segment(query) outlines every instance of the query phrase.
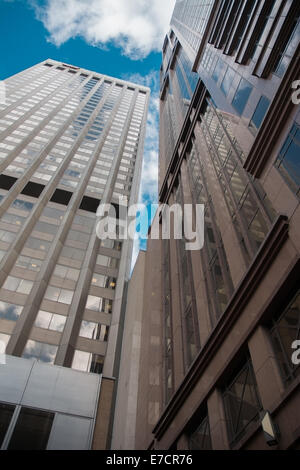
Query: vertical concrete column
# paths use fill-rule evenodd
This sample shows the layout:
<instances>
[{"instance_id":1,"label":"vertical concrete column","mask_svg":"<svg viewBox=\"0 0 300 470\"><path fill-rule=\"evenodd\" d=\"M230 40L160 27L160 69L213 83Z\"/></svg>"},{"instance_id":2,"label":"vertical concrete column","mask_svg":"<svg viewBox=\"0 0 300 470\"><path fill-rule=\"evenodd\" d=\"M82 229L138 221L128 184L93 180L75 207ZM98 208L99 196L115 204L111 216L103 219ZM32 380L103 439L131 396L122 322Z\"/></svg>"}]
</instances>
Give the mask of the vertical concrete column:
<instances>
[{"instance_id":1,"label":"vertical concrete column","mask_svg":"<svg viewBox=\"0 0 300 470\"><path fill-rule=\"evenodd\" d=\"M209 421L211 436L212 446L214 450L223 450L229 449L229 444L227 435L226 420L225 413L221 391L216 388L208 398L207 403Z\"/></svg>"},{"instance_id":2,"label":"vertical concrete column","mask_svg":"<svg viewBox=\"0 0 300 470\"><path fill-rule=\"evenodd\" d=\"M272 405L279 400L281 395L284 391L284 385L278 366L268 331L263 326L259 326L250 339L248 344L253 366L259 393L263 407L265 410L272 408Z\"/></svg>"}]
</instances>

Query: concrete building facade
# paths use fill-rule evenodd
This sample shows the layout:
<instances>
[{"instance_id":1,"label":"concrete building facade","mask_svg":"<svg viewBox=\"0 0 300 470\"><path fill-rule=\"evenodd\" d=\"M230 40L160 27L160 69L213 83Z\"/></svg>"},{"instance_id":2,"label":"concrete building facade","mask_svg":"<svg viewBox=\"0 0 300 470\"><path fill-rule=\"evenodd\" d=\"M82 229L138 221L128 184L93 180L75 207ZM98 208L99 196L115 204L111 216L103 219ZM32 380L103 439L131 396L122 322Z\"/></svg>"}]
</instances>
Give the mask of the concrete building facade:
<instances>
[{"instance_id":1,"label":"concrete building facade","mask_svg":"<svg viewBox=\"0 0 300 470\"><path fill-rule=\"evenodd\" d=\"M269 449L261 424L262 415L268 410L279 429L277 449L300 449L299 363L293 355L299 335L300 319L300 236L300 211L299 198L300 176L300 110L295 91L300 78L300 6L298 1L234 0L177 0L171 22L171 30L165 38L161 71L160 110L160 204L203 204L205 208L205 242L202 250L186 251L184 240L149 240L145 263L144 303L142 316L140 372L136 440L136 449Z\"/></svg>"},{"instance_id":2,"label":"concrete building facade","mask_svg":"<svg viewBox=\"0 0 300 470\"><path fill-rule=\"evenodd\" d=\"M150 89L49 59L5 80L6 101L0 107L0 343L8 358L14 357L47 364L50 377L55 368L69 368L74 370L74 382L81 375L83 381L98 381L91 374L101 375L95 402L99 408L98 417L94 416L94 436L87 441L92 448L105 448L110 445L113 406L119 369L123 327L124 305L131 264L132 240L100 240L96 233L96 212L100 203L113 204L118 215L121 207L137 203L142 167L143 147ZM5 408L16 404L2 402L2 417L5 421ZM10 445L4 432L0 445ZM8 370L11 359L0 366Z\"/></svg>"}]
</instances>

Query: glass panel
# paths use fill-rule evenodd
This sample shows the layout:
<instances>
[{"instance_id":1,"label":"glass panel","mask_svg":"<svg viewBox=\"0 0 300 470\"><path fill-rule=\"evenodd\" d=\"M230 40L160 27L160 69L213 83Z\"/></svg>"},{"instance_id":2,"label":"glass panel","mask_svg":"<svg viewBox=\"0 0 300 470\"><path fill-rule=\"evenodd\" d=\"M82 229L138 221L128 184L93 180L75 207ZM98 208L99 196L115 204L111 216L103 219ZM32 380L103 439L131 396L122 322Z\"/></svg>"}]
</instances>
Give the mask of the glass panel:
<instances>
[{"instance_id":1,"label":"glass panel","mask_svg":"<svg viewBox=\"0 0 300 470\"><path fill-rule=\"evenodd\" d=\"M33 340L28 340L22 356L23 357L29 359L36 359L42 362L53 364L54 362L57 350L57 346L52 345L38 342Z\"/></svg>"},{"instance_id":2,"label":"glass panel","mask_svg":"<svg viewBox=\"0 0 300 470\"><path fill-rule=\"evenodd\" d=\"M82 321L81 327L80 331L79 336L91 339L103 341L107 341L108 335L109 327L105 325L101 325L97 323L86 321Z\"/></svg>"},{"instance_id":3,"label":"glass panel","mask_svg":"<svg viewBox=\"0 0 300 470\"><path fill-rule=\"evenodd\" d=\"M49 327L52 316L52 314L45 311L40 310L38 313L35 323L35 326L46 329L50 328Z\"/></svg>"},{"instance_id":4,"label":"glass panel","mask_svg":"<svg viewBox=\"0 0 300 470\"><path fill-rule=\"evenodd\" d=\"M250 359L223 394L227 419L227 424L231 443L235 442L242 437L245 432L248 425L254 420L258 419L261 406L256 386L253 369Z\"/></svg>"},{"instance_id":5,"label":"glass panel","mask_svg":"<svg viewBox=\"0 0 300 470\"><path fill-rule=\"evenodd\" d=\"M65 329L64 328L66 321L66 317L65 317L61 315L53 314L52 317L49 327L50 330L61 332Z\"/></svg>"},{"instance_id":6,"label":"glass panel","mask_svg":"<svg viewBox=\"0 0 300 470\"><path fill-rule=\"evenodd\" d=\"M95 273L94 272L92 279L92 285L105 288L115 289L116 283L116 279L111 277Z\"/></svg>"},{"instance_id":7,"label":"glass panel","mask_svg":"<svg viewBox=\"0 0 300 470\"><path fill-rule=\"evenodd\" d=\"M15 265L22 268L31 270L32 271L39 272L42 264L42 261L34 258L30 258L25 256L19 256L19 258L17 260Z\"/></svg>"},{"instance_id":8,"label":"glass panel","mask_svg":"<svg viewBox=\"0 0 300 470\"><path fill-rule=\"evenodd\" d=\"M300 151L300 125L295 124L292 128L288 136L278 158L276 163L281 173L290 185L292 190L297 194L299 193L300 183L300 157L299 159Z\"/></svg>"},{"instance_id":9,"label":"glass panel","mask_svg":"<svg viewBox=\"0 0 300 470\"><path fill-rule=\"evenodd\" d=\"M67 304L71 304L74 292L69 290L61 289L60 294L58 299L58 303L59 302Z\"/></svg>"},{"instance_id":10,"label":"glass panel","mask_svg":"<svg viewBox=\"0 0 300 470\"><path fill-rule=\"evenodd\" d=\"M19 293L28 294L30 293L33 286L33 282L25 280L21 280L21 281L17 289L18 294Z\"/></svg>"},{"instance_id":11,"label":"glass panel","mask_svg":"<svg viewBox=\"0 0 300 470\"><path fill-rule=\"evenodd\" d=\"M291 359L293 351L292 346L293 342L300 339L300 293L298 293L290 305L274 324L271 333L276 355L278 359L281 370L285 380L289 382L297 375L299 374L300 370L299 365L293 364Z\"/></svg>"},{"instance_id":12,"label":"glass panel","mask_svg":"<svg viewBox=\"0 0 300 470\"><path fill-rule=\"evenodd\" d=\"M270 102L266 97L262 96L252 117L251 122L257 129L259 129L261 125L269 107L270 103Z\"/></svg>"},{"instance_id":13,"label":"glass panel","mask_svg":"<svg viewBox=\"0 0 300 470\"><path fill-rule=\"evenodd\" d=\"M38 313L35 323L35 326L46 329L49 329L55 331L62 332L67 318L61 315L55 314L40 310Z\"/></svg>"},{"instance_id":14,"label":"glass panel","mask_svg":"<svg viewBox=\"0 0 300 470\"><path fill-rule=\"evenodd\" d=\"M73 369L94 373L100 374L102 373L104 358L101 356L94 354L78 350L75 350L72 366Z\"/></svg>"},{"instance_id":15,"label":"glass panel","mask_svg":"<svg viewBox=\"0 0 300 470\"><path fill-rule=\"evenodd\" d=\"M0 318L1 318L12 321L17 321L23 309L23 307L11 304L1 301L0 302Z\"/></svg>"},{"instance_id":16,"label":"glass panel","mask_svg":"<svg viewBox=\"0 0 300 470\"><path fill-rule=\"evenodd\" d=\"M223 61L219 59L215 67L212 77L217 83L220 77L223 65Z\"/></svg>"},{"instance_id":17,"label":"glass panel","mask_svg":"<svg viewBox=\"0 0 300 470\"><path fill-rule=\"evenodd\" d=\"M241 79L240 83L232 102L233 107L235 108L240 115L242 115L249 98L252 91L252 87L248 81L244 79Z\"/></svg>"},{"instance_id":18,"label":"glass panel","mask_svg":"<svg viewBox=\"0 0 300 470\"><path fill-rule=\"evenodd\" d=\"M221 88L225 95L227 96L231 87L232 84L235 77L235 71L229 67L225 75L221 85Z\"/></svg>"},{"instance_id":19,"label":"glass panel","mask_svg":"<svg viewBox=\"0 0 300 470\"><path fill-rule=\"evenodd\" d=\"M3 283L3 288L12 291L16 291L20 283L20 279L10 276L8 276L4 284Z\"/></svg>"},{"instance_id":20,"label":"glass panel","mask_svg":"<svg viewBox=\"0 0 300 470\"><path fill-rule=\"evenodd\" d=\"M53 301L57 301L59 297L60 291L60 289L55 287L49 286L46 291L45 295L45 299L51 300Z\"/></svg>"},{"instance_id":21,"label":"glass panel","mask_svg":"<svg viewBox=\"0 0 300 470\"><path fill-rule=\"evenodd\" d=\"M87 299L86 308L89 309L96 311L99 311L100 305L100 300L102 300L98 297L89 295Z\"/></svg>"},{"instance_id":22,"label":"glass panel","mask_svg":"<svg viewBox=\"0 0 300 470\"><path fill-rule=\"evenodd\" d=\"M33 203L26 201L18 199L17 199L12 203L12 207L13 207L16 209L22 210L28 212L30 212L32 209L34 205Z\"/></svg>"},{"instance_id":23,"label":"glass panel","mask_svg":"<svg viewBox=\"0 0 300 470\"><path fill-rule=\"evenodd\" d=\"M212 448L209 423L208 417L207 417L202 420L202 421L199 427L190 435L189 444L189 449L192 450L211 450Z\"/></svg>"},{"instance_id":24,"label":"glass panel","mask_svg":"<svg viewBox=\"0 0 300 470\"><path fill-rule=\"evenodd\" d=\"M9 450L42 450L46 449L54 417L54 413L26 408L22 408L19 415L15 428L8 447Z\"/></svg>"}]
</instances>

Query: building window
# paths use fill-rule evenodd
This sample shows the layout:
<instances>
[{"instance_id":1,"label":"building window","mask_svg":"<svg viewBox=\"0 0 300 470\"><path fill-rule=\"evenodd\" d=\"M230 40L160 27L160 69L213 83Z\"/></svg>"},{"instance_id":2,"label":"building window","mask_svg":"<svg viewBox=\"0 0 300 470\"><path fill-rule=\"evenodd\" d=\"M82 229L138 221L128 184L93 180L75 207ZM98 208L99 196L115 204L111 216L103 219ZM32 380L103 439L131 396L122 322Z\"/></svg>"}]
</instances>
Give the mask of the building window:
<instances>
[{"instance_id":1,"label":"building window","mask_svg":"<svg viewBox=\"0 0 300 470\"><path fill-rule=\"evenodd\" d=\"M218 112L210 99L207 99L208 106L202 116L201 129L203 137L204 147L208 152L227 203L228 210L231 216L246 262L249 263L251 259L256 253L267 235L276 213L273 211L265 193L257 182L250 179L242 168L242 163L245 157L237 141L233 139L229 121L225 113ZM224 131L224 124L227 128L227 132ZM216 273L218 281L218 267ZM216 217L212 216L212 222ZM236 157L239 152L240 158Z\"/></svg>"},{"instance_id":2,"label":"building window","mask_svg":"<svg viewBox=\"0 0 300 470\"><path fill-rule=\"evenodd\" d=\"M8 303L1 301L0 302L0 318L12 321L17 321L23 309L23 307Z\"/></svg>"},{"instance_id":3,"label":"building window","mask_svg":"<svg viewBox=\"0 0 300 470\"><path fill-rule=\"evenodd\" d=\"M285 35L284 40L280 40L280 43L278 47L278 55L275 63L273 68L273 72L278 76L282 78L288 67L291 58L290 54L288 54L290 45L293 40L299 24L300 12L300 6L298 3L297 8L293 22L290 27L288 32Z\"/></svg>"},{"instance_id":4,"label":"building window","mask_svg":"<svg viewBox=\"0 0 300 470\"><path fill-rule=\"evenodd\" d=\"M270 104L270 100L264 96L263 95L260 99L255 111L252 117L250 122L250 126L256 128L254 129L259 129L261 125L268 110Z\"/></svg>"},{"instance_id":5,"label":"building window","mask_svg":"<svg viewBox=\"0 0 300 470\"><path fill-rule=\"evenodd\" d=\"M172 326L172 316L171 293L170 270L170 249L169 240L164 240L163 245L163 303L164 325L164 347L165 351L164 360L165 384L165 404L169 403L174 391L173 377L174 373L173 358L173 349Z\"/></svg>"},{"instance_id":6,"label":"building window","mask_svg":"<svg viewBox=\"0 0 300 470\"><path fill-rule=\"evenodd\" d=\"M48 286L44 297L45 299L70 305L71 304L74 293L74 291L63 289L57 288L59 287Z\"/></svg>"},{"instance_id":7,"label":"building window","mask_svg":"<svg viewBox=\"0 0 300 470\"><path fill-rule=\"evenodd\" d=\"M250 423L257 420L259 418L259 414L262 408L258 392L252 364L250 359L249 359L240 370L233 380L229 381L223 394L226 416L227 426L230 443L235 444L245 434Z\"/></svg>"},{"instance_id":8,"label":"building window","mask_svg":"<svg viewBox=\"0 0 300 470\"><path fill-rule=\"evenodd\" d=\"M214 69L212 76L213 80L218 83L219 79L220 76L222 71L223 65L223 61L220 59L219 58Z\"/></svg>"},{"instance_id":9,"label":"building window","mask_svg":"<svg viewBox=\"0 0 300 470\"><path fill-rule=\"evenodd\" d=\"M46 449L54 418L54 413L23 407L21 410L8 446L8 450L44 450Z\"/></svg>"},{"instance_id":10,"label":"building window","mask_svg":"<svg viewBox=\"0 0 300 470\"><path fill-rule=\"evenodd\" d=\"M190 434L189 439L189 450L193 451L198 450L212 450L211 436L210 431L209 420L208 416L206 416L201 420L200 424L195 431Z\"/></svg>"},{"instance_id":11,"label":"building window","mask_svg":"<svg viewBox=\"0 0 300 470\"><path fill-rule=\"evenodd\" d=\"M112 300L107 299L100 297L89 295L88 295L86 304L85 308L91 310L98 312L104 312L110 314L112 313Z\"/></svg>"},{"instance_id":12,"label":"building window","mask_svg":"<svg viewBox=\"0 0 300 470\"><path fill-rule=\"evenodd\" d=\"M54 364L55 359L58 347L50 344L42 343L32 340L28 340L24 350L22 356L27 359L36 359L43 362L50 364Z\"/></svg>"},{"instance_id":13,"label":"building window","mask_svg":"<svg viewBox=\"0 0 300 470\"><path fill-rule=\"evenodd\" d=\"M15 266L30 270L31 271L39 272L42 264L42 261L38 259L24 256L19 256L15 264Z\"/></svg>"},{"instance_id":14,"label":"building window","mask_svg":"<svg viewBox=\"0 0 300 470\"><path fill-rule=\"evenodd\" d=\"M300 290L281 316L272 322L273 326L271 330L271 336L275 351L284 380L288 383L294 379L299 374L300 370L299 365L293 364L292 359L292 355L294 351L292 348L293 341L300 340Z\"/></svg>"},{"instance_id":15,"label":"building window","mask_svg":"<svg viewBox=\"0 0 300 470\"><path fill-rule=\"evenodd\" d=\"M75 350L74 356L72 364L72 369L93 373L100 374L102 373L104 360L103 356L101 356L87 352L82 351L78 350Z\"/></svg>"},{"instance_id":16,"label":"building window","mask_svg":"<svg viewBox=\"0 0 300 470\"><path fill-rule=\"evenodd\" d=\"M236 74L234 70L231 68L229 66L224 77L221 85L221 89L226 96L228 95L232 84L234 80Z\"/></svg>"},{"instance_id":17,"label":"building window","mask_svg":"<svg viewBox=\"0 0 300 470\"><path fill-rule=\"evenodd\" d=\"M105 288L113 289L114 290L116 286L116 278L96 273L93 273L93 275L91 283L94 286Z\"/></svg>"},{"instance_id":18,"label":"building window","mask_svg":"<svg viewBox=\"0 0 300 470\"><path fill-rule=\"evenodd\" d=\"M6 279L5 283L3 284L3 288L14 292L25 294L29 294L33 286L33 282L17 278L12 276L8 276Z\"/></svg>"},{"instance_id":19,"label":"building window","mask_svg":"<svg viewBox=\"0 0 300 470\"><path fill-rule=\"evenodd\" d=\"M242 115L252 91L252 87L248 81L242 78L239 85L234 97L232 103L233 106L240 115Z\"/></svg>"},{"instance_id":20,"label":"building window","mask_svg":"<svg viewBox=\"0 0 300 470\"><path fill-rule=\"evenodd\" d=\"M88 338L89 339L98 340L103 342L108 340L109 326L101 324L88 321L82 321L81 328L79 334L80 337Z\"/></svg>"},{"instance_id":21,"label":"building window","mask_svg":"<svg viewBox=\"0 0 300 470\"><path fill-rule=\"evenodd\" d=\"M41 328L61 332L64 330L65 323L66 321L66 317L61 315L55 314L40 310L38 313L35 323L35 326Z\"/></svg>"},{"instance_id":22,"label":"building window","mask_svg":"<svg viewBox=\"0 0 300 470\"><path fill-rule=\"evenodd\" d=\"M79 270L70 268L65 266L59 265L57 264L53 272L52 278L53 277L58 277L64 279L73 281L77 282L80 272Z\"/></svg>"},{"instance_id":23,"label":"building window","mask_svg":"<svg viewBox=\"0 0 300 470\"><path fill-rule=\"evenodd\" d=\"M198 318L194 293L194 288L190 252L185 249L186 240L183 236L177 243L178 263L180 267L179 282L180 280L180 288L181 308L184 331L183 336L184 340L185 360L186 368L190 367L200 349L200 340ZM182 186L181 181L175 191L174 197L177 204L183 207L184 201ZM182 232L184 235L184 225L182 222Z\"/></svg>"},{"instance_id":24,"label":"building window","mask_svg":"<svg viewBox=\"0 0 300 470\"><path fill-rule=\"evenodd\" d=\"M250 56L253 59L260 43L261 39L264 38L264 34L267 27L268 23L272 21L272 14L274 6L275 6L276 0L269 0L269 2L265 2L265 5L263 9L257 26L255 30L255 42Z\"/></svg>"},{"instance_id":25,"label":"building window","mask_svg":"<svg viewBox=\"0 0 300 470\"><path fill-rule=\"evenodd\" d=\"M238 50L245 33L254 7L256 3L256 0L247 0L247 1L242 14L238 23L238 25L233 39L231 48L229 50L229 55L230 53L234 54Z\"/></svg>"},{"instance_id":26,"label":"building window","mask_svg":"<svg viewBox=\"0 0 300 470\"><path fill-rule=\"evenodd\" d=\"M0 449L2 445L7 431L12 417L14 412L15 408L14 406L2 403L0 403Z\"/></svg>"},{"instance_id":27,"label":"building window","mask_svg":"<svg viewBox=\"0 0 300 470\"><path fill-rule=\"evenodd\" d=\"M298 124L294 124L283 146L277 159L275 164L278 169L293 191L293 192L299 196L300 192L300 161L299 157L300 153L300 127Z\"/></svg>"}]
</instances>

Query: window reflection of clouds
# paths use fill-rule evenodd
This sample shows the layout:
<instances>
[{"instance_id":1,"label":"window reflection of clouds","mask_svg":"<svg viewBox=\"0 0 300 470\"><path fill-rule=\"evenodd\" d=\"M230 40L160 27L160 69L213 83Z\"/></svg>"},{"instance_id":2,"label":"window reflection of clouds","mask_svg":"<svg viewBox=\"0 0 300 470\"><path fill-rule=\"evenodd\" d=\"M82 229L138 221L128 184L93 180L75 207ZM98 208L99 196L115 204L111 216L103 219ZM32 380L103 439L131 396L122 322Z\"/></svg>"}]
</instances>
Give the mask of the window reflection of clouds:
<instances>
[{"instance_id":1,"label":"window reflection of clouds","mask_svg":"<svg viewBox=\"0 0 300 470\"><path fill-rule=\"evenodd\" d=\"M95 373L100 374L102 373L104 357L94 354L78 350L76 350L74 354L73 362L72 364L72 368L81 371Z\"/></svg>"},{"instance_id":2,"label":"window reflection of clouds","mask_svg":"<svg viewBox=\"0 0 300 470\"><path fill-rule=\"evenodd\" d=\"M102 341L107 341L108 334L109 328L107 325L102 325L97 323L86 321L82 321L81 327L80 331L79 336L86 338L91 339Z\"/></svg>"},{"instance_id":3,"label":"window reflection of clouds","mask_svg":"<svg viewBox=\"0 0 300 470\"><path fill-rule=\"evenodd\" d=\"M34 204L30 202L18 199L17 199L12 203L12 207L13 207L16 209L22 210L28 212L30 212L34 206Z\"/></svg>"},{"instance_id":4,"label":"window reflection of clouds","mask_svg":"<svg viewBox=\"0 0 300 470\"><path fill-rule=\"evenodd\" d=\"M11 276L7 276L5 283L3 284L3 288L11 291L25 294L29 294L33 286L33 282L26 280L25 280Z\"/></svg>"},{"instance_id":5,"label":"window reflection of clouds","mask_svg":"<svg viewBox=\"0 0 300 470\"><path fill-rule=\"evenodd\" d=\"M95 296L89 295L88 296L86 306L85 308L88 309L101 312L110 313L112 312L112 301L110 300Z\"/></svg>"},{"instance_id":6,"label":"window reflection of clouds","mask_svg":"<svg viewBox=\"0 0 300 470\"><path fill-rule=\"evenodd\" d=\"M281 173L292 189L296 194L300 194L300 162L299 158L300 138L300 127L298 124L294 124L281 150L276 162L276 165Z\"/></svg>"},{"instance_id":7,"label":"window reflection of clouds","mask_svg":"<svg viewBox=\"0 0 300 470\"><path fill-rule=\"evenodd\" d=\"M38 313L35 323L35 326L45 329L47 329L55 331L62 332L64 328L66 320L66 317L65 317L61 315L51 313L41 310Z\"/></svg>"},{"instance_id":8,"label":"window reflection of clouds","mask_svg":"<svg viewBox=\"0 0 300 470\"><path fill-rule=\"evenodd\" d=\"M72 291L51 286L48 286L48 287L45 294L45 299L46 299L63 303L67 304L71 304L74 292Z\"/></svg>"},{"instance_id":9,"label":"window reflection of clouds","mask_svg":"<svg viewBox=\"0 0 300 470\"><path fill-rule=\"evenodd\" d=\"M0 302L0 318L12 321L17 321L23 309L23 307L11 304L1 301Z\"/></svg>"},{"instance_id":10,"label":"window reflection of clouds","mask_svg":"<svg viewBox=\"0 0 300 470\"><path fill-rule=\"evenodd\" d=\"M22 357L29 359L36 359L42 362L53 364L54 362L57 350L57 346L52 345L38 342L33 340L29 340L26 345Z\"/></svg>"},{"instance_id":11,"label":"window reflection of clouds","mask_svg":"<svg viewBox=\"0 0 300 470\"><path fill-rule=\"evenodd\" d=\"M252 91L252 87L248 81L244 79L241 79L240 83L237 90L232 102L233 107L234 107L239 114L242 115Z\"/></svg>"}]
</instances>

